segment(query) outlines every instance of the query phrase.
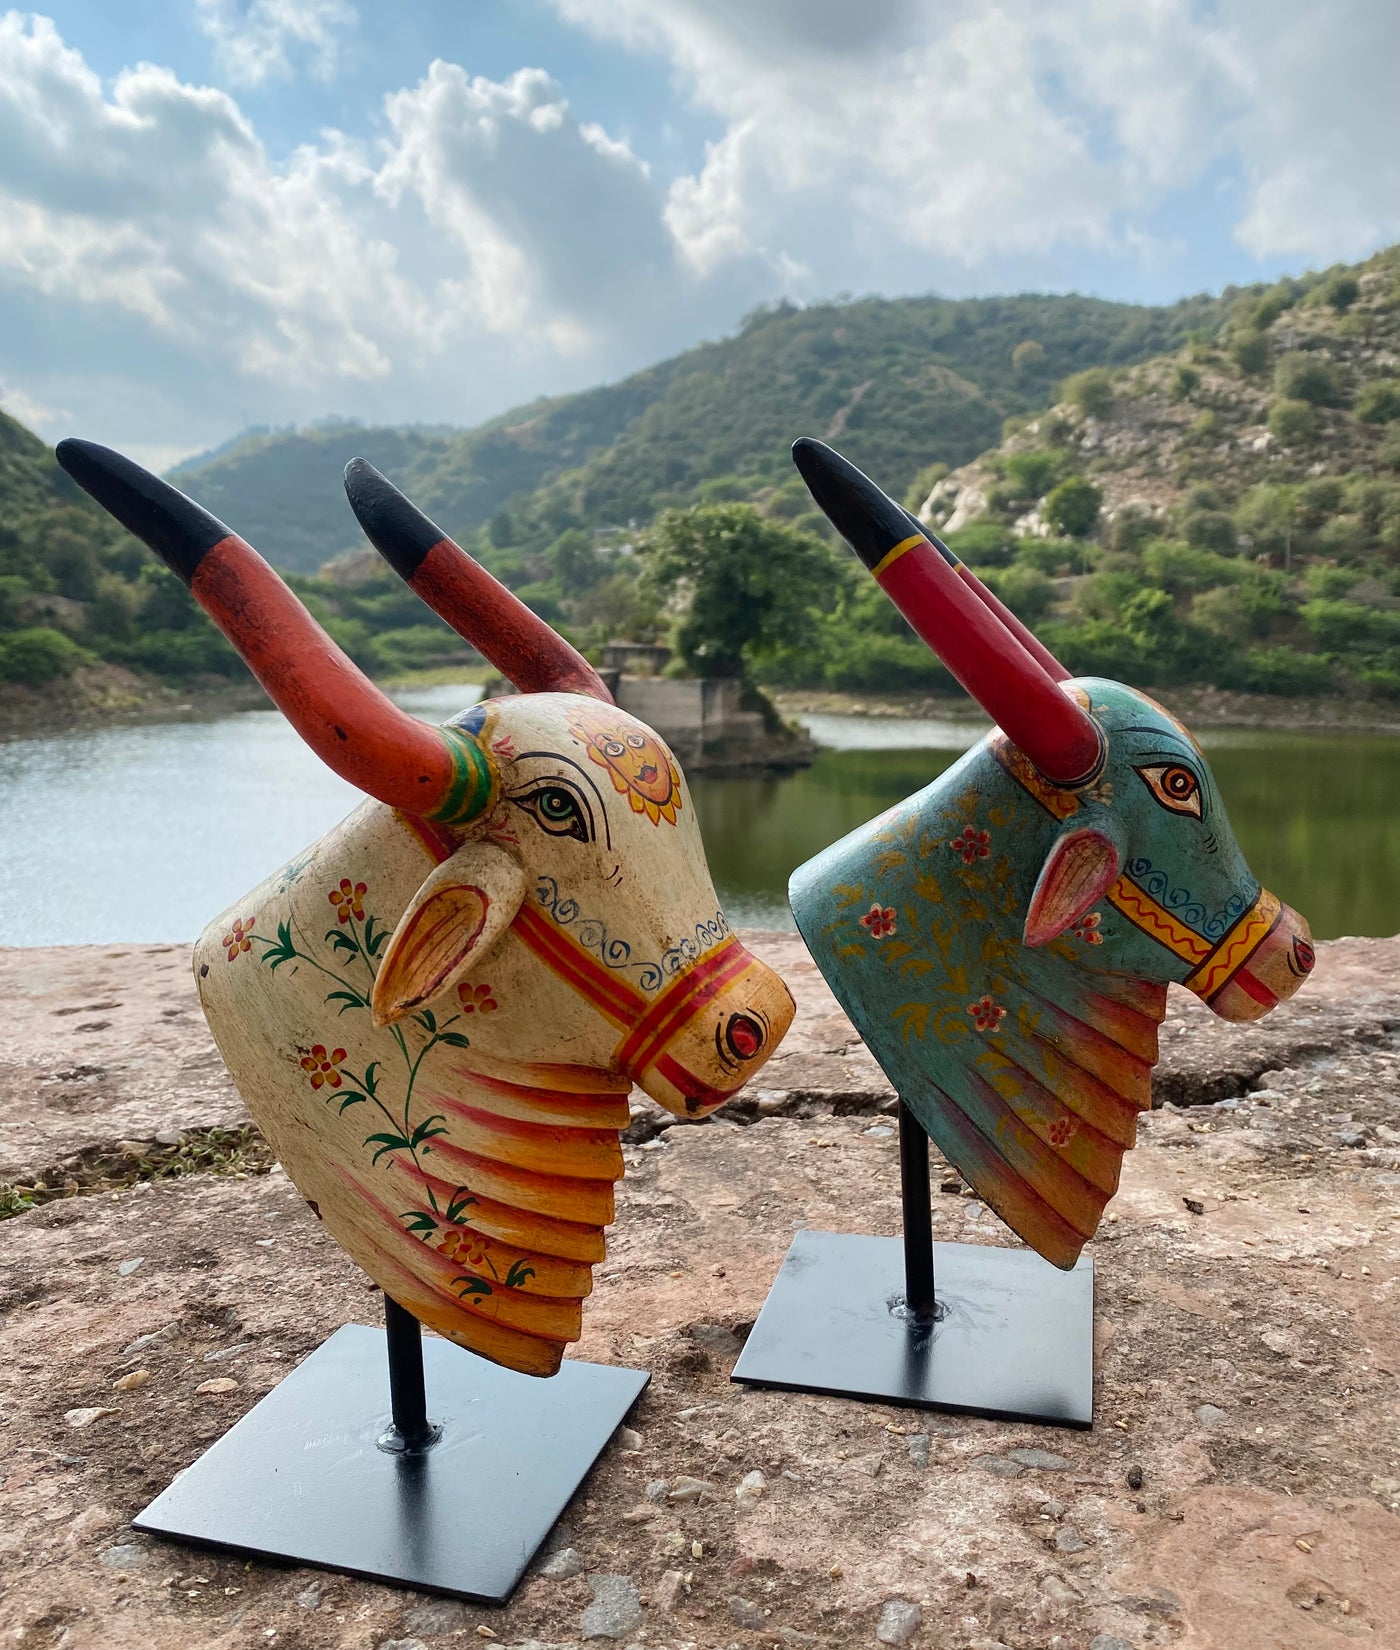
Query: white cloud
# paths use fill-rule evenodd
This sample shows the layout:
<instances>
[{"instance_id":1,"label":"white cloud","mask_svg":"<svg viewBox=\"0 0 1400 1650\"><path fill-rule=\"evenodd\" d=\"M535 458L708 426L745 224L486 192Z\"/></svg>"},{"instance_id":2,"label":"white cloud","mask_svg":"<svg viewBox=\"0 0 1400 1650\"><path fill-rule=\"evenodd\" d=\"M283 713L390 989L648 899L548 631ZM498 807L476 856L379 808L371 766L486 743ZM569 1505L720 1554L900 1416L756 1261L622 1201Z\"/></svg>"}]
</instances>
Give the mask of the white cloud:
<instances>
[{"instance_id":1,"label":"white cloud","mask_svg":"<svg viewBox=\"0 0 1400 1650\"><path fill-rule=\"evenodd\" d=\"M21 387L0 379L0 409L32 430L46 426L62 414L28 393Z\"/></svg>"},{"instance_id":2,"label":"white cloud","mask_svg":"<svg viewBox=\"0 0 1400 1650\"><path fill-rule=\"evenodd\" d=\"M347 0L196 0L196 16L201 28L213 42L227 77L236 85L256 87L270 80L291 78L301 60L316 79L331 80L339 65L343 38L356 24L356 10Z\"/></svg>"},{"instance_id":3,"label":"white cloud","mask_svg":"<svg viewBox=\"0 0 1400 1650\"><path fill-rule=\"evenodd\" d=\"M695 106L721 116L727 129L706 151L702 167L672 184L666 219L695 269L711 274L735 256L812 257L819 213L829 240L910 247L971 265L999 255L1044 253L1057 245L1099 246L1130 255L1144 245L1143 219L1216 167L1231 168L1242 180L1237 236L1254 255L1355 256L1400 231L1400 101L1394 79L1400 56L1400 6L1383 0L1140 0L954 0L936 5L913 0L767 0L551 0L561 17L636 51L660 53Z\"/></svg>"},{"instance_id":4,"label":"white cloud","mask_svg":"<svg viewBox=\"0 0 1400 1650\"><path fill-rule=\"evenodd\" d=\"M385 97L383 137L374 143L328 131L276 161L228 93L183 83L170 70L143 63L104 85L47 19L0 14L0 301L107 320L95 377L161 343L165 373L203 374L208 397L265 417L291 403L305 416L332 408L372 416L479 417L500 407L500 383L510 367L572 360L586 377L604 374L618 339L643 352L682 276L662 219L663 193L626 143L576 118L557 84L541 70L523 68L500 84L437 61L419 83ZM76 335L93 336L79 327L44 368L53 381L78 376ZM437 405L413 404L412 387L437 377Z\"/></svg>"}]
</instances>

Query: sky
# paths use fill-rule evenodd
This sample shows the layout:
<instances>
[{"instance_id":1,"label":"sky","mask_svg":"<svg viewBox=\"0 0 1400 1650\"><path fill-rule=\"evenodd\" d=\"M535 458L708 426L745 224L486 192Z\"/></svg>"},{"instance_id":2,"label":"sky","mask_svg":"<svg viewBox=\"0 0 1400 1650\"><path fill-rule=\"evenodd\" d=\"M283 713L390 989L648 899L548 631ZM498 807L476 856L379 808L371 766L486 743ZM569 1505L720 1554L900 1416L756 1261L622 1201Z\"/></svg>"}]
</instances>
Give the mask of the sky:
<instances>
[{"instance_id":1,"label":"sky","mask_svg":"<svg viewBox=\"0 0 1400 1650\"><path fill-rule=\"evenodd\" d=\"M850 293L971 295L1049 289L1152 302L1360 258L1400 237L1400 5L1391 0L710 0L54 0L42 12L0 11L0 406L51 441L72 433L108 443L159 469L248 428L344 417L371 423L471 424L532 399L615 379L734 327L756 304Z\"/></svg>"}]
</instances>

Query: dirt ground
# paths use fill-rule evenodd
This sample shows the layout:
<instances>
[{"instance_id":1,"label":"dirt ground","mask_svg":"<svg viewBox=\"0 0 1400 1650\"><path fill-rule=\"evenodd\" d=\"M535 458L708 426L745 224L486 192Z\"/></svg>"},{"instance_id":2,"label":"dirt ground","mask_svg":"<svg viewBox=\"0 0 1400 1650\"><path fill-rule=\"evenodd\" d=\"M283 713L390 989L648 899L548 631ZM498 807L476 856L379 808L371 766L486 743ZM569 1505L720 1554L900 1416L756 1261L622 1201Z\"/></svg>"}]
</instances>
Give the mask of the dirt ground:
<instances>
[{"instance_id":1,"label":"dirt ground","mask_svg":"<svg viewBox=\"0 0 1400 1650\"><path fill-rule=\"evenodd\" d=\"M0 1198L18 1214L0 1224L0 1643L35 1650L433 1649L470 1643L691 1647L909 1644L958 1650L1315 1650L1400 1645L1400 940L1323 945L1316 973L1300 996L1254 1027L1228 1027L1177 993L1163 1031L1158 1099L1097 1241L1096 1425L1084 1433L736 1387L728 1373L798 1228L896 1233L899 1185L892 1095L792 935L748 937L794 984L800 1020L757 1091L704 1125L674 1125L638 1100L617 1216L576 1355L650 1370L651 1382L506 1609L468 1605L322 1573L184 1548L130 1531L128 1520L341 1323L381 1321L382 1301L334 1246L253 1136L204 1029L180 947L0 951ZM943 1241L1012 1242L986 1208L935 1172L934 1233Z\"/></svg>"}]
</instances>

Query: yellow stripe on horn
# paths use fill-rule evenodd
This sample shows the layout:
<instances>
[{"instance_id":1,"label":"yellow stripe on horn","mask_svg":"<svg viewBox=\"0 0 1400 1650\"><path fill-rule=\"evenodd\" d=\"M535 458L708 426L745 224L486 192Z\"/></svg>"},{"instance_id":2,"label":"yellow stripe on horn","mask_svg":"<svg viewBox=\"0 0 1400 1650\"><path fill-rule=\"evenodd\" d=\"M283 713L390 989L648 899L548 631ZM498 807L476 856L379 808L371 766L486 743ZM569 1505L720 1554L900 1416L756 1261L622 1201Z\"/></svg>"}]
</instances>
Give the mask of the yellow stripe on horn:
<instances>
[{"instance_id":1,"label":"yellow stripe on horn","mask_svg":"<svg viewBox=\"0 0 1400 1650\"><path fill-rule=\"evenodd\" d=\"M878 580L895 561L910 550L928 542L924 534L915 534L901 541L885 554L871 570L874 577Z\"/></svg>"}]
</instances>

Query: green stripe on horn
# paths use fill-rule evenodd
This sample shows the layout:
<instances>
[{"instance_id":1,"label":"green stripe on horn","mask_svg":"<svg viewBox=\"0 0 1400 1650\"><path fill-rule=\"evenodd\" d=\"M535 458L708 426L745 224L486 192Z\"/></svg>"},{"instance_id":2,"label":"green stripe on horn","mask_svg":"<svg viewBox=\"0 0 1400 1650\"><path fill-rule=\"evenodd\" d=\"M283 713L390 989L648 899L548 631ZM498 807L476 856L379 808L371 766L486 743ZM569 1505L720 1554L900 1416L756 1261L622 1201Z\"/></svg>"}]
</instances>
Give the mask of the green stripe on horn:
<instances>
[{"instance_id":1,"label":"green stripe on horn","mask_svg":"<svg viewBox=\"0 0 1400 1650\"><path fill-rule=\"evenodd\" d=\"M499 776L494 761L478 739L461 729L443 725L437 730L442 736L453 765L452 777L446 792L437 807L424 816L434 823L459 826L473 822L494 807L500 792Z\"/></svg>"}]
</instances>

